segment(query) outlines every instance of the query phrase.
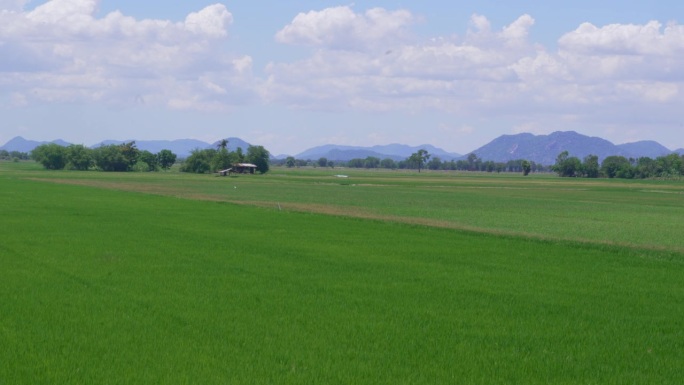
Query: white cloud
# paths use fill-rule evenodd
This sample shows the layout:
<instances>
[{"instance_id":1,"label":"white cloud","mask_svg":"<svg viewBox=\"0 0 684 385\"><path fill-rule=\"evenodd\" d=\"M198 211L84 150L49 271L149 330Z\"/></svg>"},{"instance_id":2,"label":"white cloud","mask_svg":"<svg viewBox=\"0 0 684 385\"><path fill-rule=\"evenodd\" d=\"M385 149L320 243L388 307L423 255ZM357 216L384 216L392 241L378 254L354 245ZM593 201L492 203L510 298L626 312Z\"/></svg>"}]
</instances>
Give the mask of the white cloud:
<instances>
[{"instance_id":1,"label":"white cloud","mask_svg":"<svg viewBox=\"0 0 684 385\"><path fill-rule=\"evenodd\" d=\"M605 54L634 55L652 54L657 55L669 55L676 51L684 49L684 27L676 24L670 24L661 32L662 24L657 21L651 21L644 25L624 24L612 24L600 28L588 23L583 23L575 31L565 34L559 41L560 48L587 54L601 53Z\"/></svg>"},{"instance_id":2,"label":"white cloud","mask_svg":"<svg viewBox=\"0 0 684 385\"><path fill-rule=\"evenodd\" d=\"M187 30L198 34L203 34L212 37L222 37L227 36L227 26L233 22L232 14L221 4L215 4L205 8L199 12L192 13L188 15L184 23Z\"/></svg>"},{"instance_id":3,"label":"white cloud","mask_svg":"<svg viewBox=\"0 0 684 385\"><path fill-rule=\"evenodd\" d=\"M11 99L26 104L34 102L97 102L128 104L143 100L148 103L178 107L213 109L231 105L253 98L249 89L253 88L250 57L242 55L231 56L223 48L233 17L223 4L215 4L190 14L181 22L147 19L139 20L116 11L96 19L97 0L51 0L29 11L0 12L0 56L12 59L0 61L0 84L4 92L13 95Z\"/></svg>"},{"instance_id":4,"label":"white cloud","mask_svg":"<svg viewBox=\"0 0 684 385\"><path fill-rule=\"evenodd\" d=\"M527 38L529 30L534 24L534 19L529 15L525 14L519 18L510 25L504 28L501 35L508 40L523 40Z\"/></svg>"},{"instance_id":5,"label":"white cloud","mask_svg":"<svg viewBox=\"0 0 684 385\"><path fill-rule=\"evenodd\" d=\"M356 36L368 13L356 13L348 6L299 15L275 37L282 42L314 45L319 48L306 59L290 63L271 63L267 69L269 77L264 94L270 102L317 110L350 110L416 112L435 110L450 112L458 116L513 121L512 126L553 130L599 121L606 122L624 122L627 116L643 116L646 121L656 110L674 117L678 115L683 99L684 71L684 27L671 23L664 27L655 21L640 25L620 24L597 27L586 23L560 38L557 51L552 52L530 41L529 32L535 21L530 15L523 15L508 25L497 29L483 15L472 15L469 28L462 38L436 37L420 42L398 39L391 42L392 50L350 50L349 46L374 47L391 40L391 35L367 33L363 43L357 41ZM396 24L404 32L409 22Z\"/></svg>"},{"instance_id":6,"label":"white cloud","mask_svg":"<svg viewBox=\"0 0 684 385\"><path fill-rule=\"evenodd\" d=\"M59 23L64 26L72 24L73 27L80 29L84 24L88 24L92 22L92 14L96 11L97 1L93 0L51 0L37 7L26 15L28 19L36 23L55 24Z\"/></svg>"},{"instance_id":7,"label":"white cloud","mask_svg":"<svg viewBox=\"0 0 684 385\"><path fill-rule=\"evenodd\" d=\"M625 81L630 82L643 80L677 82L684 80L684 68L680 65L684 59L684 27L676 24L671 24L663 29L659 22L651 21L644 25L622 25L616 24L605 26L600 28L588 23L584 23L574 31L566 34L559 39L559 57L566 62L567 66L578 81L604 82L611 81Z\"/></svg>"},{"instance_id":8,"label":"white cloud","mask_svg":"<svg viewBox=\"0 0 684 385\"><path fill-rule=\"evenodd\" d=\"M267 88L267 97L272 101L291 104L299 107L331 109L348 108L385 111L395 109L417 111L427 108L435 108L455 111L468 110L470 106L479 102L513 96L508 89L515 88L516 72L511 66L524 57L533 48L525 43L528 29L534 20L526 14L499 32L491 33L489 21L482 16L474 15L470 21L478 30L472 31L462 40L439 38L419 44L409 44L398 41L394 49L387 51L375 50L371 51L336 49L334 43L316 52L309 59L294 63L272 64L267 70L270 76ZM327 10L314 13L315 25L330 25L335 23L326 21ZM350 8L343 8L347 19L364 18L364 14L348 15ZM376 43L369 34L366 44L371 45ZM295 20L292 25L304 25L303 21ZM379 36L378 40L384 40L386 36ZM287 28L278 33L284 35Z\"/></svg>"},{"instance_id":9,"label":"white cloud","mask_svg":"<svg viewBox=\"0 0 684 385\"><path fill-rule=\"evenodd\" d=\"M134 18L117 11L98 17L96 0L51 0L29 11L24 0L0 0L0 102L15 106L29 106L36 103L93 102L123 105L140 103L177 109L213 110L249 103L268 103L295 108L322 111L382 111L408 113L450 112L476 133L482 120L540 132L575 127L599 121L605 127L626 125L639 116L641 130L655 120L675 121L684 102L684 26L653 21L643 24L617 24L601 26L585 23L559 38L557 49L549 50L529 40L536 20L524 14L505 26L494 26L484 15L471 15L468 31L455 31L449 36L431 36L420 41L412 29L419 19L408 10L388 10L381 8L358 11L348 5L301 13L274 35L276 42L308 46L311 51L304 59L288 62L273 57L262 80L253 74L254 61L250 55L226 52L233 15L221 4L210 5L178 21ZM466 135L455 126L454 134Z\"/></svg>"},{"instance_id":10,"label":"white cloud","mask_svg":"<svg viewBox=\"0 0 684 385\"><path fill-rule=\"evenodd\" d=\"M482 33L489 33L491 29L491 24L487 18L484 16L475 14L471 16L470 24L474 26L477 30L477 32Z\"/></svg>"},{"instance_id":11,"label":"white cloud","mask_svg":"<svg viewBox=\"0 0 684 385\"><path fill-rule=\"evenodd\" d=\"M279 31L275 37L278 42L290 44L297 44L317 46L336 49L364 49L375 44L395 41L406 34L406 28L415 22L415 17L407 10L388 11L382 8L373 8L362 14L354 12L350 6L342 6L298 14L291 23Z\"/></svg>"}]
</instances>

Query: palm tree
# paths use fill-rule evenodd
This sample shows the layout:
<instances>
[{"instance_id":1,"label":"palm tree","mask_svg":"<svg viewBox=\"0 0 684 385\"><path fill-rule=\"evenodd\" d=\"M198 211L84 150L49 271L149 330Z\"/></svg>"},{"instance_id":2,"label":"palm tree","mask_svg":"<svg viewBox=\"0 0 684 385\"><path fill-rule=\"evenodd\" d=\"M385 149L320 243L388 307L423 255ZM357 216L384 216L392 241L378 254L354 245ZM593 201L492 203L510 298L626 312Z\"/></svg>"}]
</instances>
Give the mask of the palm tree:
<instances>
[{"instance_id":1,"label":"palm tree","mask_svg":"<svg viewBox=\"0 0 684 385\"><path fill-rule=\"evenodd\" d=\"M228 140L227 139L223 139L219 141L217 145L217 150L224 150L227 148L228 144Z\"/></svg>"}]
</instances>

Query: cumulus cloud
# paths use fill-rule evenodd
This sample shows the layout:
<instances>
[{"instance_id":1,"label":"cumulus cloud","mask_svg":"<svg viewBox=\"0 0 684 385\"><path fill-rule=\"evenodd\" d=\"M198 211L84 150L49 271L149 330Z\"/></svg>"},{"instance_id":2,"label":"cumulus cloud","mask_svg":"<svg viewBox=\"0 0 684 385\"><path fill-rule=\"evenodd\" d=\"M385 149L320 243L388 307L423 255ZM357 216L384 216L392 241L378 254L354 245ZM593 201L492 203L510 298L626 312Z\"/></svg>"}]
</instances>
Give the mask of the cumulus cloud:
<instances>
[{"instance_id":1,"label":"cumulus cloud","mask_svg":"<svg viewBox=\"0 0 684 385\"><path fill-rule=\"evenodd\" d=\"M53 0L39 6L34 10L26 15L28 19L38 23L54 24L58 23L63 24L67 24L73 22L77 23L77 28L92 22L92 15L96 11L97 2L94 0Z\"/></svg>"},{"instance_id":2,"label":"cumulus cloud","mask_svg":"<svg viewBox=\"0 0 684 385\"><path fill-rule=\"evenodd\" d=\"M574 31L566 34L560 38L559 43L562 48L584 53L597 53L631 55L636 54L643 54L668 55L684 49L684 27L676 24L670 24L663 31L661 22L651 21L644 25L625 24L613 24L602 27L597 27L590 23L583 23Z\"/></svg>"},{"instance_id":3,"label":"cumulus cloud","mask_svg":"<svg viewBox=\"0 0 684 385\"><path fill-rule=\"evenodd\" d=\"M0 11L0 56L11 59L0 61L0 84L4 91L22 104L36 102L101 102L126 104L143 100L148 103L187 108L218 108L236 103L250 94L251 58L245 55L228 55L221 47L228 35L228 27L233 22L232 14L222 4L215 4L190 14L181 22L147 19L139 20L116 11L99 18L95 17L97 0L51 0L31 10ZM15 9L25 6L24 2L11 2Z\"/></svg>"},{"instance_id":4,"label":"cumulus cloud","mask_svg":"<svg viewBox=\"0 0 684 385\"><path fill-rule=\"evenodd\" d=\"M275 37L277 41L282 43L308 45L337 49L364 49L370 44L382 43L394 40L405 35L408 27L415 22L415 18L410 12L405 10L389 11L382 8L375 8L368 10L364 13L355 13L351 7L343 6L339 7L329 8L320 11L313 11L298 14L291 23L279 31Z\"/></svg>"},{"instance_id":5,"label":"cumulus cloud","mask_svg":"<svg viewBox=\"0 0 684 385\"><path fill-rule=\"evenodd\" d=\"M349 50L335 44L324 44L321 40L335 41L353 35L341 29L329 29L327 33L299 33L295 36L307 36L310 43L323 44L327 49L317 51L309 59L294 63L271 64L267 70L270 75L266 95L271 100L292 104L300 107L349 108L376 110L437 108L451 110L463 110L476 101L491 100L512 96L510 92L501 93L504 89L515 88L516 73L512 65L529 53L532 47L526 44L527 31L535 21L526 14L500 31L492 32L490 23L484 16L474 15L470 23L476 28L460 40L453 38L437 38L417 44L396 39L389 44L395 48L386 51L374 50ZM325 10L314 14L301 14L297 17L316 20L310 24L296 18L290 26L314 25L333 26L339 18L332 16ZM380 41L387 44L388 35L378 34L374 42L374 34L366 34L365 45L373 45ZM345 20L365 19L368 13L350 15L351 9L344 7ZM280 41L291 31L286 27L277 36ZM393 12L383 11L387 16ZM311 36L320 36L317 41ZM345 25L354 25L348 21Z\"/></svg>"},{"instance_id":6,"label":"cumulus cloud","mask_svg":"<svg viewBox=\"0 0 684 385\"><path fill-rule=\"evenodd\" d=\"M421 112L437 110L464 117L520 119L511 126L562 129L558 124L578 124L591 121L624 122L636 115L675 119L684 100L684 27L675 23L615 24L601 26L585 23L559 37L557 47L543 47L530 40L535 18L525 14L503 26L495 26L485 15L472 15L468 29L445 36L418 37L412 29L419 19L407 10L370 9L359 11L347 5L298 14L274 35L277 43L310 47L310 54L303 59L289 62L272 58L261 78L253 73L254 59L249 55L226 52L233 15L221 4L210 5L178 21L133 18L118 11L97 17L97 0L52 0L28 11L26 0L0 0L0 100L20 107L38 102L98 102L120 104L140 103L187 109L216 109L243 103L269 103L304 109Z\"/></svg>"},{"instance_id":7,"label":"cumulus cloud","mask_svg":"<svg viewBox=\"0 0 684 385\"><path fill-rule=\"evenodd\" d=\"M269 101L299 108L330 110L410 111L441 110L462 116L517 117L522 124L559 130L558 124L580 124L594 120L622 122L627 115L642 114L647 117L657 107L659 111L668 111L674 117L683 101L682 88L684 78L684 27L674 23L664 26L655 20L642 25L618 24L599 27L586 23L559 38L557 49L549 50L530 40L530 31L536 21L529 15L523 15L507 25L496 29L484 15L472 15L468 31L460 37L434 37L420 42L393 37L395 33L369 33L368 13L356 12L348 7L338 7L299 15L275 36L279 42L294 44L306 44L319 48L306 59L289 63L271 63L267 69L268 76L264 94ZM415 18L409 15L397 17L395 12L382 10L378 13L400 21L378 31L405 31ZM390 50L367 50L363 47L377 47L379 43L390 46ZM549 116L556 116L553 125L549 124ZM543 123L531 121L537 118L546 119Z\"/></svg>"},{"instance_id":8,"label":"cumulus cloud","mask_svg":"<svg viewBox=\"0 0 684 385\"><path fill-rule=\"evenodd\" d=\"M227 36L227 26L232 23L233 19L231 13L221 4L216 4L207 7L200 11L189 14L186 18L184 25L186 30L202 35L203 34L207 36L217 38Z\"/></svg>"},{"instance_id":9,"label":"cumulus cloud","mask_svg":"<svg viewBox=\"0 0 684 385\"><path fill-rule=\"evenodd\" d=\"M508 26L504 28L501 34L505 39L510 40L524 40L527 38L529 30L534 24L534 19L529 15L525 14Z\"/></svg>"},{"instance_id":10,"label":"cumulus cloud","mask_svg":"<svg viewBox=\"0 0 684 385\"><path fill-rule=\"evenodd\" d=\"M643 80L662 81L684 81L684 70L680 64L684 58L684 27L676 24L671 24L664 28L658 21L651 21L644 25L608 25L600 28L588 23L583 24L575 30L562 36L559 41L559 55L579 80L587 79L591 81L639 81Z\"/></svg>"}]
</instances>

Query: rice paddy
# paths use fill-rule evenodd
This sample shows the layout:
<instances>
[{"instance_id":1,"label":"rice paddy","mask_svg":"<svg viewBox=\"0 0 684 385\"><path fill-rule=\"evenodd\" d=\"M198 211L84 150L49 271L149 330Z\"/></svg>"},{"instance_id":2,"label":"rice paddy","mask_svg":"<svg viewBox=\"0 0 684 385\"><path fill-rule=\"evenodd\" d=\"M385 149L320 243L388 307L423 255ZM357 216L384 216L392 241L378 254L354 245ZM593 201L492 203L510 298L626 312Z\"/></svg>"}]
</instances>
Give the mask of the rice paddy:
<instances>
[{"instance_id":1,"label":"rice paddy","mask_svg":"<svg viewBox=\"0 0 684 385\"><path fill-rule=\"evenodd\" d=\"M488 384L676 384L684 375L684 243L680 237L684 214L684 184L674 181L573 180L546 176L343 171L349 178L334 177L341 170L276 170L266 175L223 178L175 173L46 172L29 163L0 163L0 267L0 384L72 383L259 384L343 383L348 384L424 384L447 383Z\"/></svg>"}]
</instances>

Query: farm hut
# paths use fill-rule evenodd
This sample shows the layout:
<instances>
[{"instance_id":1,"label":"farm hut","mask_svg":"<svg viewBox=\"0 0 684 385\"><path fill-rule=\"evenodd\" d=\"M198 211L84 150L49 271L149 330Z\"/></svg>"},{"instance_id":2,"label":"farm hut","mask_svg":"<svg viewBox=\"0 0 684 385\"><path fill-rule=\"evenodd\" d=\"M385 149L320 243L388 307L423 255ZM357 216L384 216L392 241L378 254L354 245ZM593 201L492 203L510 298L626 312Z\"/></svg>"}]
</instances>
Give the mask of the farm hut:
<instances>
[{"instance_id":1,"label":"farm hut","mask_svg":"<svg viewBox=\"0 0 684 385\"><path fill-rule=\"evenodd\" d=\"M229 176L232 171L232 168L227 168L229 169L221 170L219 171L219 175L222 176Z\"/></svg>"},{"instance_id":2,"label":"farm hut","mask_svg":"<svg viewBox=\"0 0 684 385\"><path fill-rule=\"evenodd\" d=\"M250 174L254 174L257 168L257 166L253 164L249 163L237 163L232 165L234 166L231 168L232 172L243 174L249 173Z\"/></svg>"}]
</instances>

